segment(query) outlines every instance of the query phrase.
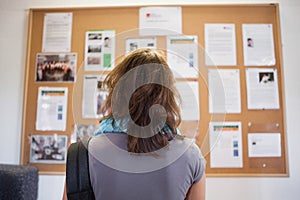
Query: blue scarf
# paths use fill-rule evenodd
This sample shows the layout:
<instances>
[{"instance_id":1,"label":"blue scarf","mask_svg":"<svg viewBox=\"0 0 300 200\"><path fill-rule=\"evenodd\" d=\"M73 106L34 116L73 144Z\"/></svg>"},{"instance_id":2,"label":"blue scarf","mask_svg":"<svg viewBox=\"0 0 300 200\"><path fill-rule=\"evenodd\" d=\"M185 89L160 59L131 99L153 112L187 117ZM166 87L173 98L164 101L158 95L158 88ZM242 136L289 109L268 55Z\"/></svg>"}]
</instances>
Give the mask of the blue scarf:
<instances>
[{"instance_id":1,"label":"blue scarf","mask_svg":"<svg viewBox=\"0 0 300 200\"><path fill-rule=\"evenodd\" d=\"M111 116L110 118L104 119L100 122L99 130L95 131L94 136L105 133L126 133L127 129L126 128L122 129L121 130L120 125L121 121L116 119L113 127L113 119ZM167 131L171 133L171 131L167 124L165 124L163 128ZM176 131L178 135L182 135L181 134L177 127L176 130ZM127 121L127 118L125 122L129 123L129 118Z\"/></svg>"}]
</instances>

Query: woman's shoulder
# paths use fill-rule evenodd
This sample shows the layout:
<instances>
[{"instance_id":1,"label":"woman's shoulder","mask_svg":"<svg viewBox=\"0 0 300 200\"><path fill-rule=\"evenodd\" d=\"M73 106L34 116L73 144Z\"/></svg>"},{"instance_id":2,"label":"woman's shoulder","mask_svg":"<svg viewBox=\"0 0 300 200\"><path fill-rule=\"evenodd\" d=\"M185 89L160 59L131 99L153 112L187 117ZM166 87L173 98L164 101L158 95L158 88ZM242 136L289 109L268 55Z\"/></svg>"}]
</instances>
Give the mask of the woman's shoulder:
<instances>
[{"instance_id":1,"label":"woman's shoulder","mask_svg":"<svg viewBox=\"0 0 300 200\"><path fill-rule=\"evenodd\" d=\"M188 159L192 160L197 159L204 159L202 152L200 148L197 144L195 139L193 138L189 138L181 136L180 137L175 139L175 144L177 149L181 149L179 150L184 152L183 153L182 155Z\"/></svg>"}]
</instances>

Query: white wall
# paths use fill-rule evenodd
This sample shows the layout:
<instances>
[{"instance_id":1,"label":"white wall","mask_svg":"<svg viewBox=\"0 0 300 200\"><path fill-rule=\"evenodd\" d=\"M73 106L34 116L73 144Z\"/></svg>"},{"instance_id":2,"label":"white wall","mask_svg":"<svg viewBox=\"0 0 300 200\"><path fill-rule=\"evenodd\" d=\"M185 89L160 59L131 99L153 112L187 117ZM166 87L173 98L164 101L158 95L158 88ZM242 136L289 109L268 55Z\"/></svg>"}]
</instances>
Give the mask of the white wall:
<instances>
[{"instance_id":1,"label":"white wall","mask_svg":"<svg viewBox=\"0 0 300 200\"><path fill-rule=\"evenodd\" d=\"M184 2L179 0L152 0L150 4L148 0L140 0L138 4L129 0L117 0L112 2L111 0L45 0L0 0L0 48L0 109L0 123L1 127L0 138L0 163L7 163L18 164L20 155L21 128L22 124L23 88L25 72L25 57L27 41L28 12L27 9L34 7L63 7L86 6L125 5L191 4L234 3L262 3L279 2L280 6L281 29L282 31L285 91L285 98L287 129L287 139L290 175L290 178L208 178L207 183L207 199L210 200L228 199L233 200L298 200L300 197L300 161L299 157L300 151L300 135L297 120L300 113L300 81L299 77L300 71L299 55L300 41L300 1L296 0L259 1L243 0L228 1L220 0L207 1L199 0L185 0ZM40 176L39 187L39 200L54 200L61 199L63 189L64 176Z\"/></svg>"}]
</instances>

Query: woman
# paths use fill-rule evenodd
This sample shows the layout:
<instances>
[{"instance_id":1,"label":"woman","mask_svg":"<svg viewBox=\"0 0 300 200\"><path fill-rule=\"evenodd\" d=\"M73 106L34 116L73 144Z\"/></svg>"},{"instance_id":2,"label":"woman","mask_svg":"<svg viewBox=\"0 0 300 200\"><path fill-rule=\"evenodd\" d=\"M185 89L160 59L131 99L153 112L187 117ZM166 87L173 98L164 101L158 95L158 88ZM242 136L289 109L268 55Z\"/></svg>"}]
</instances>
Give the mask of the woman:
<instances>
[{"instance_id":1,"label":"woman","mask_svg":"<svg viewBox=\"0 0 300 200\"><path fill-rule=\"evenodd\" d=\"M100 123L100 127L91 140L88 147L89 155L89 165L91 185L96 199L123 200L182 200L186 199L199 200L205 200L205 162L200 150L193 139L183 138L177 128L181 121L180 110L178 105L180 101L174 85L175 79L163 56L156 51L148 49L139 49L131 53L108 74L104 82L109 90L109 94L102 108L102 112L105 116Z\"/></svg>"}]
</instances>

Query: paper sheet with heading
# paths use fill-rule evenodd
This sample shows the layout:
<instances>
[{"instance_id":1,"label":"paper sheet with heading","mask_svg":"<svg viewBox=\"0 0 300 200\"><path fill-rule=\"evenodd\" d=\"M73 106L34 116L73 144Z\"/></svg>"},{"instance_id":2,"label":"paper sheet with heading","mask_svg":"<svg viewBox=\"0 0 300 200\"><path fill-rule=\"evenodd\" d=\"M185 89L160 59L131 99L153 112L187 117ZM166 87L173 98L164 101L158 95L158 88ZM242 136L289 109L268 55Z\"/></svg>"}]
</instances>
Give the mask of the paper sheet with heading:
<instances>
[{"instance_id":1,"label":"paper sheet with heading","mask_svg":"<svg viewBox=\"0 0 300 200\"><path fill-rule=\"evenodd\" d=\"M139 34L143 36L166 35L178 35L182 34L182 11L181 7L142 7L139 11Z\"/></svg>"},{"instance_id":2,"label":"paper sheet with heading","mask_svg":"<svg viewBox=\"0 0 300 200\"><path fill-rule=\"evenodd\" d=\"M248 136L248 151L249 157L280 157L281 155L281 142L280 133L249 133Z\"/></svg>"},{"instance_id":3,"label":"paper sheet with heading","mask_svg":"<svg viewBox=\"0 0 300 200\"><path fill-rule=\"evenodd\" d=\"M167 61L174 74L175 78L197 78L199 73L198 66L198 49L197 36L191 36L186 35L182 36L168 36L167 39Z\"/></svg>"},{"instance_id":4,"label":"paper sheet with heading","mask_svg":"<svg viewBox=\"0 0 300 200\"><path fill-rule=\"evenodd\" d=\"M180 81L176 82L176 87L182 99L182 103L181 114L182 120L188 120L186 121L195 120L200 120L200 116L199 95L199 89L198 82L196 81Z\"/></svg>"},{"instance_id":5,"label":"paper sheet with heading","mask_svg":"<svg viewBox=\"0 0 300 200\"><path fill-rule=\"evenodd\" d=\"M238 63L236 63L237 58L236 57L236 44L235 25L233 24L205 24L205 48L206 52L205 57L205 62L207 66L234 66Z\"/></svg>"},{"instance_id":6,"label":"paper sheet with heading","mask_svg":"<svg viewBox=\"0 0 300 200\"><path fill-rule=\"evenodd\" d=\"M269 68L247 68L246 71L247 94L247 96L248 109L279 109L279 101L278 86L277 73L277 69Z\"/></svg>"},{"instance_id":7,"label":"paper sheet with heading","mask_svg":"<svg viewBox=\"0 0 300 200\"><path fill-rule=\"evenodd\" d=\"M241 122L210 122L209 134L210 146L210 168L242 168L243 166L242 140L241 132L242 134Z\"/></svg>"},{"instance_id":8,"label":"paper sheet with heading","mask_svg":"<svg viewBox=\"0 0 300 200\"><path fill-rule=\"evenodd\" d=\"M71 47L72 25L72 13L46 13L44 17L43 37L42 46L42 51L45 52L69 52L71 51Z\"/></svg>"},{"instance_id":9,"label":"paper sheet with heading","mask_svg":"<svg viewBox=\"0 0 300 200\"><path fill-rule=\"evenodd\" d=\"M47 131L45 130L53 131L51 130L61 131L66 131L67 106L68 92L68 88L64 87L60 88L56 87L39 87L38 90L37 114L36 121L36 130Z\"/></svg>"},{"instance_id":10,"label":"paper sheet with heading","mask_svg":"<svg viewBox=\"0 0 300 200\"><path fill-rule=\"evenodd\" d=\"M240 71L237 69L210 69L208 72L209 94L209 113L241 113L241 103L240 80Z\"/></svg>"},{"instance_id":11,"label":"paper sheet with heading","mask_svg":"<svg viewBox=\"0 0 300 200\"><path fill-rule=\"evenodd\" d=\"M137 49L143 48L156 49L157 47L157 41L155 37L147 38L127 38L126 41L126 54Z\"/></svg>"},{"instance_id":12,"label":"paper sheet with heading","mask_svg":"<svg viewBox=\"0 0 300 200\"><path fill-rule=\"evenodd\" d=\"M273 34L273 28L272 24L244 24L242 25L243 37L244 60L244 65L247 66L270 66L275 65L274 41Z\"/></svg>"}]
</instances>

